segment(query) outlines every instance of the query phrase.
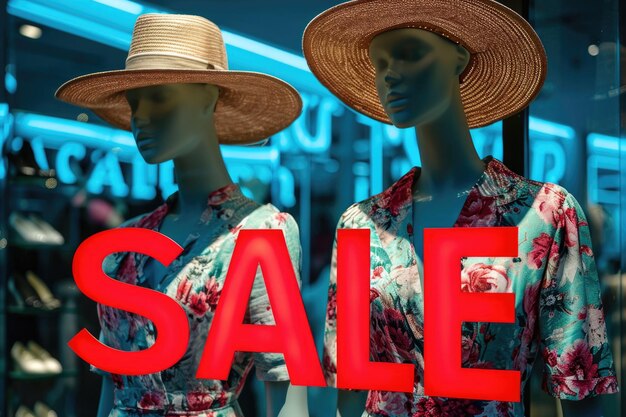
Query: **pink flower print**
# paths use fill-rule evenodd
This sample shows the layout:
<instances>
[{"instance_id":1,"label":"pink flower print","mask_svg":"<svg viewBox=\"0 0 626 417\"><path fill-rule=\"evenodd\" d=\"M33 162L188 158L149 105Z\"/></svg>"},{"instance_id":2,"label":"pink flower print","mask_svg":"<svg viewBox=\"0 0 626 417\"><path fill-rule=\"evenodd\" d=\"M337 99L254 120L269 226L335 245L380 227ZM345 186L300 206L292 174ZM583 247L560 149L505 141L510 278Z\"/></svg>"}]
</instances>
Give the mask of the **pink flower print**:
<instances>
[{"instance_id":1,"label":"pink flower print","mask_svg":"<svg viewBox=\"0 0 626 417\"><path fill-rule=\"evenodd\" d=\"M204 291L199 293L192 293L189 297L189 302L188 304L194 315L200 317L204 316L209 309L209 305L207 301L207 295Z\"/></svg>"},{"instance_id":2,"label":"pink flower print","mask_svg":"<svg viewBox=\"0 0 626 417\"><path fill-rule=\"evenodd\" d=\"M159 226L169 210L167 203L163 203L163 204L156 208L154 211L143 217L136 223L135 227L145 228L150 229L155 229Z\"/></svg>"},{"instance_id":3,"label":"pink flower print","mask_svg":"<svg viewBox=\"0 0 626 417\"><path fill-rule=\"evenodd\" d=\"M206 301L211 312L215 311L221 293L221 289L219 287L219 283L214 276L205 283L206 294L207 294Z\"/></svg>"},{"instance_id":4,"label":"pink flower print","mask_svg":"<svg viewBox=\"0 0 626 417\"><path fill-rule=\"evenodd\" d=\"M176 299L180 301L181 303L186 304L188 301L188 299L192 285L192 282L185 277L179 282L179 283L176 294Z\"/></svg>"},{"instance_id":5,"label":"pink flower print","mask_svg":"<svg viewBox=\"0 0 626 417\"><path fill-rule=\"evenodd\" d=\"M162 392L154 391L149 391L144 393L142 397L138 402L138 407L142 409L162 409L164 402L164 395Z\"/></svg>"},{"instance_id":6,"label":"pink flower print","mask_svg":"<svg viewBox=\"0 0 626 417\"><path fill-rule=\"evenodd\" d=\"M506 269L500 265L489 265L482 263L475 263L462 270L461 279L461 288L463 292L500 292L498 293L510 292L511 288L511 281L506 272Z\"/></svg>"},{"instance_id":7,"label":"pink flower print","mask_svg":"<svg viewBox=\"0 0 626 417\"><path fill-rule=\"evenodd\" d=\"M587 224L586 222L582 221L579 222L578 215L575 208L570 207L563 211L561 209L560 215L558 218L559 226L564 227L564 231L565 245L568 247L573 247L578 245L578 241L579 227Z\"/></svg>"},{"instance_id":8,"label":"pink flower print","mask_svg":"<svg viewBox=\"0 0 626 417\"><path fill-rule=\"evenodd\" d=\"M473 189L468 196L465 204L456 224L460 227L466 227L471 226L475 227L486 226L491 226L496 223L496 215L495 198L481 195L477 189Z\"/></svg>"},{"instance_id":9,"label":"pink flower print","mask_svg":"<svg viewBox=\"0 0 626 417\"><path fill-rule=\"evenodd\" d=\"M371 208L374 210L381 208L389 212L391 216L396 217L399 215L401 209L411 200L412 190L411 188L414 175L414 171L411 175L406 175L396 182L394 186L381 193L377 203Z\"/></svg>"},{"instance_id":10,"label":"pink flower print","mask_svg":"<svg viewBox=\"0 0 626 417\"><path fill-rule=\"evenodd\" d=\"M209 196L207 203L212 206L216 206L225 203L228 199L232 190L231 186L235 184L230 184L226 186L212 192Z\"/></svg>"},{"instance_id":11,"label":"pink flower print","mask_svg":"<svg viewBox=\"0 0 626 417\"><path fill-rule=\"evenodd\" d=\"M383 410L391 415L401 415L407 412L407 408L411 408L411 403L407 404L407 396L403 392L382 391L380 401L384 403Z\"/></svg>"},{"instance_id":12,"label":"pink flower print","mask_svg":"<svg viewBox=\"0 0 626 417\"><path fill-rule=\"evenodd\" d=\"M120 281L126 283L136 285L137 281L137 270L135 260L133 253L128 253L125 257L117 271L117 276Z\"/></svg>"},{"instance_id":13,"label":"pink flower print","mask_svg":"<svg viewBox=\"0 0 626 417\"><path fill-rule=\"evenodd\" d=\"M378 266L373 269L372 277L374 279L380 279L384 271L384 267L382 266Z\"/></svg>"},{"instance_id":14,"label":"pink flower print","mask_svg":"<svg viewBox=\"0 0 626 417\"><path fill-rule=\"evenodd\" d=\"M543 355L544 360L549 366L554 367L556 366L558 358L558 356L555 350L547 349L549 348L544 348Z\"/></svg>"},{"instance_id":15,"label":"pink flower print","mask_svg":"<svg viewBox=\"0 0 626 417\"><path fill-rule=\"evenodd\" d=\"M547 224L557 227L561 209L565 199L565 194L561 191L554 190L550 185L544 184L536 196L532 206L536 212Z\"/></svg>"},{"instance_id":16,"label":"pink flower print","mask_svg":"<svg viewBox=\"0 0 626 417\"><path fill-rule=\"evenodd\" d=\"M288 217L287 213L281 212L276 214L275 215L274 217L277 221L279 225L287 223L286 222Z\"/></svg>"},{"instance_id":17,"label":"pink flower print","mask_svg":"<svg viewBox=\"0 0 626 417\"><path fill-rule=\"evenodd\" d=\"M538 237L533 238L532 243L532 248L529 253L528 258L528 266L534 269L538 269L542 267L545 260L551 259L558 255L558 244L554 242L554 239L543 231Z\"/></svg>"},{"instance_id":18,"label":"pink flower print","mask_svg":"<svg viewBox=\"0 0 626 417\"><path fill-rule=\"evenodd\" d=\"M327 310L326 314L328 318L332 320L336 319L336 286L332 285L329 287L328 296Z\"/></svg>"},{"instance_id":19,"label":"pink flower print","mask_svg":"<svg viewBox=\"0 0 626 417\"><path fill-rule=\"evenodd\" d=\"M578 339L564 351L564 353L558 358L557 369L562 378L556 378L562 390L570 395L575 395L577 392L578 398L583 398L594 389L596 381L598 377L598 365L593 362L593 358L591 354L589 345L582 339Z\"/></svg>"},{"instance_id":20,"label":"pink flower print","mask_svg":"<svg viewBox=\"0 0 626 417\"><path fill-rule=\"evenodd\" d=\"M186 394L186 396L189 411L200 411L208 409L214 401L213 397L210 393L199 391L191 391Z\"/></svg>"}]
</instances>

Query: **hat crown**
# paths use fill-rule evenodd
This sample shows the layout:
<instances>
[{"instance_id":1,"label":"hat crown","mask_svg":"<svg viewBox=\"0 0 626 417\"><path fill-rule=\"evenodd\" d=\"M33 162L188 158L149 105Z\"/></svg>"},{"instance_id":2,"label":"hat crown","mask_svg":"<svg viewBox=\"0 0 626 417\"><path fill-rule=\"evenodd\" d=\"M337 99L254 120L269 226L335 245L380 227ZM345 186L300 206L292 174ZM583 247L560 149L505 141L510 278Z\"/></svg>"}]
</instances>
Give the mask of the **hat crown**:
<instances>
[{"instance_id":1,"label":"hat crown","mask_svg":"<svg viewBox=\"0 0 626 417\"><path fill-rule=\"evenodd\" d=\"M126 70L141 69L207 69L228 70L227 56L222 35L218 26L204 17L191 15L148 13L139 16L135 24L130 47L126 63Z\"/></svg>"}]
</instances>

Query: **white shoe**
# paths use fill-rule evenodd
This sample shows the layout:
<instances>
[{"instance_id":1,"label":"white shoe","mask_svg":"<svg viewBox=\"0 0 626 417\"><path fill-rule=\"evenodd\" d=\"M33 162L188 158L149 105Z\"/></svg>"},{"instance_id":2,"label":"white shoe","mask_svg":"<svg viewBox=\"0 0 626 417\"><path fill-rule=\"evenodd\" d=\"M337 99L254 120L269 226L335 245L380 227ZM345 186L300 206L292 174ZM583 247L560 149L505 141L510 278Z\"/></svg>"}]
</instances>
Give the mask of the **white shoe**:
<instances>
[{"instance_id":1,"label":"white shoe","mask_svg":"<svg viewBox=\"0 0 626 417\"><path fill-rule=\"evenodd\" d=\"M58 417L56 412L49 407L44 403L40 401L37 401L34 406L35 417Z\"/></svg>"},{"instance_id":2,"label":"white shoe","mask_svg":"<svg viewBox=\"0 0 626 417\"><path fill-rule=\"evenodd\" d=\"M46 236L43 230L26 217L17 212L12 212L9 217L9 222L14 229L25 242L32 244L46 244L47 242Z\"/></svg>"},{"instance_id":3,"label":"white shoe","mask_svg":"<svg viewBox=\"0 0 626 417\"><path fill-rule=\"evenodd\" d=\"M14 361L16 370L28 373L35 373L37 374L49 372L48 368L45 363L31 352L20 342L16 340L11 349L11 355Z\"/></svg>"},{"instance_id":4,"label":"white shoe","mask_svg":"<svg viewBox=\"0 0 626 417\"><path fill-rule=\"evenodd\" d=\"M20 405L16 411L15 416L16 417L36 417L34 413L27 407L23 405Z\"/></svg>"},{"instance_id":5,"label":"white shoe","mask_svg":"<svg viewBox=\"0 0 626 417\"><path fill-rule=\"evenodd\" d=\"M27 347L30 352L44 363L47 370L47 372L56 373L62 373L62 367L61 363L42 347L30 339L27 344Z\"/></svg>"},{"instance_id":6,"label":"white shoe","mask_svg":"<svg viewBox=\"0 0 626 417\"><path fill-rule=\"evenodd\" d=\"M52 226L47 222L37 215L31 212L28 217L29 219L45 233L46 239L50 244L56 244L60 245L64 244L64 239L62 235Z\"/></svg>"}]
</instances>

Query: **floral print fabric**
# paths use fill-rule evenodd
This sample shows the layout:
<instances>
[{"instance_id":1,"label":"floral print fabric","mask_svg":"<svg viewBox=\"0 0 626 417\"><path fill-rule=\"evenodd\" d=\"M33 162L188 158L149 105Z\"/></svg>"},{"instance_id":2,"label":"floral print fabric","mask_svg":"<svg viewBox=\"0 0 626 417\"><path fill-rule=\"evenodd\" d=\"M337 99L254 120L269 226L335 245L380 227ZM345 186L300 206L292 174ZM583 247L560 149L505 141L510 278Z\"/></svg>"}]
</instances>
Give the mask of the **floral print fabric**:
<instances>
[{"instance_id":1,"label":"floral print fabric","mask_svg":"<svg viewBox=\"0 0 626 417\"><path fill-rule=\"evenodd\" d=\"M504 417L523 416L523 389L529 378L532 366L539 353L545 361L543 389L554 397L571 400L618 392L616 373L606 331L598 275L592 249L589 228L585 215L576 199L562 186L530 180L511 171L499 160L490 155L482 159L487 168L469 193L454 227L518 226L519 257L462 258L460 284L463 292L507 292L516 294L516 323L462 323L462 367L519 370L521 374L522 401L518 403L424 396L423 382L423 303L420 261L414 251L412 186L420 171L419 167L413 168L384 192L352 205L342 215L336 228L367 228L371 229L370 272L370 360L385 362L410 363L415 366L415 384L413 393L369 391L364 416L442 417L447 416ZM323 366L328 385L336 387L336 241L333 250L325 328Z\"/></svg>"},{"instance_id":2,"label":"floral print fabric","mask_svg":"<svg viewBox=\"0 0 626 417\"><path fill-rule=\"evenodd\" d=\"M163 416L226 417L243 417L237 400L249 372L254 365L258 379L265 381L281 381L289 379L283 355L278 353L236 352L228 379L224 381L194 378L221 292L239 230L265 228L282 229L298 281L300 286L300 246L298 226L290 214L281 212L270 204L260 205L244 196L236 184L230 184L211 193L207 201L207 206L198 222L198 232L192 233L183 246L185 251L168 266L164 282L156 289L175 299L187 313L190 337L188 350L176 365L161 372L139 376L111 374L90 365L90 371L110 376L114 384L114 407L108 417ZM101 327L100 340L111 347L126 351L142 350L154 344L156 333L152 322L139 315L110 307L98 303L97 308ZM138 253L119 252L109 255L103 263L103 271L111 277L127 283L147 287L143 267L148 257ZM275 324L261 272L259 267L252 290L245 322L252 324ZM129 220L119 227L143 227L157 231L178 195L177 191L153 212Z\"/></svg>"}]
</instances>

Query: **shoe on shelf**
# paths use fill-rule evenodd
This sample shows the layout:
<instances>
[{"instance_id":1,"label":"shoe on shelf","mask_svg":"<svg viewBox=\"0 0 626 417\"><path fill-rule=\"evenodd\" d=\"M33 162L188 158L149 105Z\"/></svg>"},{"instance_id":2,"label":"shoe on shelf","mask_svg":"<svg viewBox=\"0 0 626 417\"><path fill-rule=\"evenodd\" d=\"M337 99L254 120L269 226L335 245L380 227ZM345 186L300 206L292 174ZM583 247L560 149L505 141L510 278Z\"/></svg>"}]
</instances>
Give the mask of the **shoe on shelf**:
<instances>
[{"instance_id":1,"label":"shoe on shelf","mask_svg":"<svg viewBox=\"0 0 626 417\"><path fill-rule=\"evenodd\" d=\"M56 359L47 351L42 347L30 339L27 343L27 348L33 355L44 363L46 368L48 372L53 373L61 373L63 369L61 363Z\"/></svg>"},{"instance_id":2,"label":"shoe on shelf","mask_svg":"<svg viewBox=\"0 0 626 417\"><path fill-rule=\"evenodd\" d=\"M24 346L20 341L16 341L13 345L10 352L13 359L16 370L33 374L45 374L50 372L45 362L40 359Z\"/></svg>"},{"instance_id":3,"label":"shoe on shelf","mask_svg":"<svg viewBox=\"0 0 626 417\"><path fill-rule=\"evenodd\" d=\"M37 417L33 411L27 407L23 405L20 405L16 411L15 415L13 416L18 417Z\"/></svg>"},{"instance_id":4,"label":"shoe on shelf","mask_svg":"<svg viewBox=\"0 0 626 417\"><path fill-rule=\"evenodd\" d=\"M8 153L7 157L9 162L10 171L12 175L17 176L52 178L56 178L56 171L53 169L41 169L40 165L37 162L35 156L34 151L30 142L23 139L20 151Z\"/></svg>"},{"instance_id":5,"label":"shoe on shelf","mask_svg":"<svg viewBox=\"0 0 626 417\"><path fill-rule=\"evenodd\" d=\"M37 401L34 405L34 407L35 417L58 417L56 412L44 403L40 401Z\"/></svg>"},{"instance_id":6,"label":"shoe on shelf","mask_svg":"<svg viewBox=\"0 0 626 417\"><path fill-rule=\"evenodd\" d=\"M55 244L60 245L64 244L64 239L62 235L52 226L35 213L30 213L28 217L46 236L46 241L51 244Z\"/></svg>"},{"instance_id":7,"label":"shoe on shelf","mask_svg":"<svg viewBox=\"0 0 626 417\"><path fill-rule=\"evenodd\" d=\"M60 307L61 303L52 293L47 285L31 270L27 270L25 274L27 280L30 285L35 291L40 299L43 303L46 308L52 310Z\"/></svg>"},{"instance_id":8,"label":"shoe on shelf","mask_svg":"<svg viewBox=\"0 0 626 417\"><path fill-rule=\"evenodd\" d=\"M19 306L21 301L21 306L32 307L30 308L47 309L35 290L21 273L16 273L12 274L8 281L8 286L9 290L13 295Z\"/></svg>"},{"instance_id":9,"label":"shoe on shelf","mask_svg":"<svg viewBox=\"0 0 626 417\"><path fill-rule=\"evenodd\" d=\"M48 243L45 232L28 218L18 212L12 212L9 217L9 223L18 235L24 242L32 244L44 244Z\"/></svg>"}]
</instances>

